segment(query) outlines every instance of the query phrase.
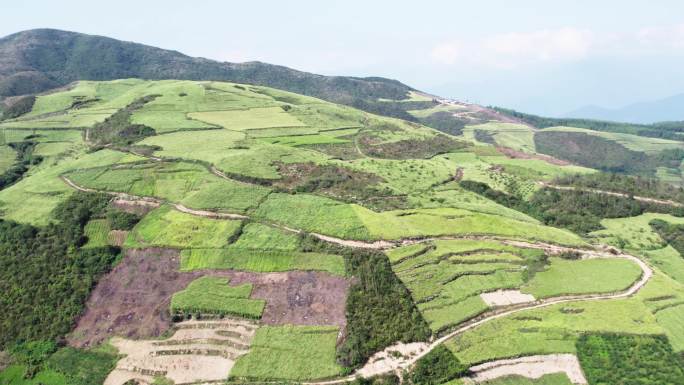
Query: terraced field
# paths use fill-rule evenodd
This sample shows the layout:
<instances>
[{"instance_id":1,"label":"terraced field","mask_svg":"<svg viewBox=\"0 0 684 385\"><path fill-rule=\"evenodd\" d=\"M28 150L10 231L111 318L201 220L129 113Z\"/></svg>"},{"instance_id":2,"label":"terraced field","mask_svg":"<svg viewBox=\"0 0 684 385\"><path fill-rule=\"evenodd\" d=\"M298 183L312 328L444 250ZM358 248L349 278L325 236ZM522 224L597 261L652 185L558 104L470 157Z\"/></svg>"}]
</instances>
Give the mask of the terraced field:
<instances>
[{"instance_id":1,"label":"terraced field","mask_svg":"<svg viewBox=\"0 0 684 385\"><path fill-rule=\"evenodd\" d=\"M267 87L205 81L150 81L131 79L106 82L80 81L68 89L38 96L30 113L0 122L4 140L0 150L0 174L16 165L16 143L31 147L31 160L18 178L0 190L0 226L27 245L66 240L28 253L56 255L74 263L63 269L86 278L79 313L63 322L73 329L56 336L39 334L51 327L36 319L21 331L22 340L0 340L16 361L23 342L63 338L78 353L109 343L116 364L104 384L145 383L264 382L343 383L366 377L416 371L420 360L447 359L435 368L452 369L447 384L545 384L592 383L583 375L582 335L610 333L665 336L674 353L684 351L684 269L677 237L660 234L651 221L662 220L673 225L684 223L675 207L642 210L608 207L595 232L573 233L565 221L550 222L548 213L571 222L582 218L566 204L535 212L540 194L568 194L564 189L546 190L542 184L563 176L597 172L539 153L538 130L471 105L433 101L431 97L413 92L401 103L431 106L406 112L423 123L449 115L469 121L458 130L440 132L417 123L386 117ZM676 149L679 142L623 134L590 133L651 157L663 148ZM14 274L9 296L31 308L21 282L42 282L31 275ZM65 374L42 361L35 367L37 381L53 376L63 383ZM1 380L29 367L29 362L19 361L0 373ZM483 193L464 182L480 182L489 188ZM73 289L55 284L48 289L57 294ZM54 262L46 257L34 266L48 267ZM547 132L587 132L554 127ZM2 244L9 254L20 249Z\"/></svg>"}]
</instances>

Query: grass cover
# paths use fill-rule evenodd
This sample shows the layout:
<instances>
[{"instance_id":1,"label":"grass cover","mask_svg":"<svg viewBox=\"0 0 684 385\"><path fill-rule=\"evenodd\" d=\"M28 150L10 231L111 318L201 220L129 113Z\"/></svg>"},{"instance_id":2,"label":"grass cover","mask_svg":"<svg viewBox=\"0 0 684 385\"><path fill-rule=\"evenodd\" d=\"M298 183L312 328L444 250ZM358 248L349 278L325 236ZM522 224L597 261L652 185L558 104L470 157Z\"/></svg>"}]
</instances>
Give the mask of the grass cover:
<instances>
[{"instance_id":1,"label":"grass cover","mask_svg":"<svg viewBox=\"0 0 684 385\"><path fill-rule=\"evenodd\" d=\"M284 380L297 381L332 377L340 374L342 369L335 361L335 347L339 328L331 326L301 326L288 325L284 326L262 326L257 331L248 353L237 360L231 371L231 377L261 380Z\"/></svg>"},{"instance_id":2,"label":"grass cover","mask_svg":"<svg viewBox=\"0 0 684 385\"><path fill-rule=\"evenodd\" d=\"M132 230L125 242L125 247L138 248L155 246L164 247L189 248L220 248L228 245L230 238L239 231L242 222L235 220L222 220L206 218L180 212L173 209L168 206L162 206L144 217Z\"/></svg>"},{"instance_id":3,"label":"grass cover","mask_svg":"<svg viewBox=\"0 0 684 385\"><path fill-rule=\"evenodd\" d=\"M228 314L250 318L260 318L265 305L265 301L249 299L252 289L252 284L245 284L237 286L230 286L227 279L215 277L202 277L190 283L185 290L175 293L171 299L170 308L172 313L206 313L224 315Z\"/></svg>"}]
</instances>

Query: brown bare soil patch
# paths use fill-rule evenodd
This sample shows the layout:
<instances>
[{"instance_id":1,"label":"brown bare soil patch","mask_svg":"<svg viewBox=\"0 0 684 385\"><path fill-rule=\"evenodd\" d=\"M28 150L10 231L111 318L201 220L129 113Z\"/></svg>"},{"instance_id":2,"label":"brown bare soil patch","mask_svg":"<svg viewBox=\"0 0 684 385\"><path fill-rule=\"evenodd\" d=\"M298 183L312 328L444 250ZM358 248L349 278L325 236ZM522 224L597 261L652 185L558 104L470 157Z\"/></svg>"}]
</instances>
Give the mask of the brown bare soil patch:
<instances>
[{"instance_id":1,"label":"brown bare soil patch","mask_svg":"<svg viewBox=\"0 0 684 385\"><path fill-rule=\"evenodd\" d=\"M567 161L555 158L551 156L540 154L532 154L526 153L509 148L505 147L497 147L497 150L508 157L514 159L537 159L545 161L548 163L562 166L571 165L571 163Z\"/></svg>"},{"instance_id":2,"label":"brown bare soil patch","mask_svg":"<svg viewBox=\"0 0 684 385\"><path fill-rule=\"evenodd\" d=\"M159 203L149 201L141 200L134 200L116 199L111 202L111 206L118 209L126 212L135 214L140 215L144 215L155 208L159 207Z\"/></svg>"},{"instance_id":3,"label":"brown bare soil patch","mask_svg":"<svg viewBox=\"0 0 684 385\"><path fill-rule=\"evenodd\" d=\"M345 307L347 293L350 283L346 279L320 272L298 272L260 274L243 272L230 272L231 284L236 285L249 282L253 283L252 298L266 299L266 305L262 317L262 323L267 324L327 325L346 326Z\"/></svg>"},{"instance_id":4,"label":"brown bare soil patch","mask_svg":"<svg viewBox=\"0 0 684 385\"><path fill-rule=\"evenodd\" d=\"M178 250L152 248L127 250L124 258L109 274L101 279L86 303L86 311L78 321L75 330L66 338L70 346L81 347L96 345L112 336L120 336L135 339L160 336L172 327L172 320L168 310L170 298L174 293L183 289L193 280L205 275L227 277L232 285L253 283L252 298L266 299L262 322L268 324L334 325L345 326L345 303L349 283L346 279L319 272L254 273L231 271L207 271L179 272L180 257Z\"/></svg>"},{"instance_id":5,"label":"brown bare soil patch","mask_svg":"<svg viewBox=\"0 0 684 385\"><path fill-rule=\"evenodd\" d=\"M106 379L103 385L121 385L130 380L141 380L146 383L153 383L155 376L165 377L177 384L225 380L238 357L248 352L252 340L257 326L247 321L236 319L224 319L216 321L188 321L179 323L173 336L164 340L129 340L116 337L111 340L111 344L118 349L120 354L125 355Z\"/></svg>"}]
</instances>

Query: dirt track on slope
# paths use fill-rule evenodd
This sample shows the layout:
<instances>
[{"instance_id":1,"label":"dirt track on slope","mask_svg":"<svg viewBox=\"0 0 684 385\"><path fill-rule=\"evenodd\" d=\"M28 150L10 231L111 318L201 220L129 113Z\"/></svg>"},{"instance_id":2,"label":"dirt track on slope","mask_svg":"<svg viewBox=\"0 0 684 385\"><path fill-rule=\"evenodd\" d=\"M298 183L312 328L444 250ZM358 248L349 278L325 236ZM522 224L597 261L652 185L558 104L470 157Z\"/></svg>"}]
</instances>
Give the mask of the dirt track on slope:
<instances>
[{"instance_id":1,"label":"dirt track on slope","mask_svg":"<svg viewBox=\"0 0 684 385\"><path fill-rule=\"evenodd\" d=\"M506 359L489 362L469 368L473 374L471 377L476 383L487 381L506 376L513 375L517 375L533 379L537 379L547 374L558 373L565 373L573 384L587 384L579 362L576 356L572 354L552 354L546 355L529 356L511 359Z\"/></svg>"},{"instance_id":2,"label":"dirt track on slope","mask_svg":"<svg viewBox=\"0 0 684 385\"><path fill-rule=\"evenodd\" d=\"M654 273L647 264L638 258L627 254L614 254L610 251L593 251L542 244L531 244L523 242L514 242L521 247L527 246L542 249L546 249L550 247L549 251L555 253L563 251L569 251L578 252L586 255L590 258L623 258L631 260L641 268L642 274L639 280L625 290L617 293L580 295L563 296L539 300L529 303L494 309L486 312L470 320L463 323L456 329L430 343L427 347L423 345L416 345L413 351L409 345L404 353L411 358L394 362L389 365L384 365L381 370L374 370L375 364L372 359L363 367L353 374L347 377L329 381L313 382L305 383L311 385L330 385L354 381L357 376L366 376L369 372L373 375L388 374L395 372L399 372L408 368L435 348L455 336L466 332L490 321L508 316L522 311L543 308L562 303L582 301L593 301L626 298L636 294L649 280ZM388 354L389 348L382 352L376 353L376 355Z\"/></svg>"},{"instance_id":3,"label":"dirt track on slope","mask_svg":"<svg viewBox=\"0 0 684 385\"><path fill-rule=\"evenodd\" d=\"M684 204L677 202L669 200L664 200L653 198L638 196L631 195L624 193L603 190L570 186L565 186L557 185L541 182L538 183L544 187L558 190L569 191L573 191L586 192L606 195L625 198L631 198L635 200L644 202L677 207L684 207Z\"/></svg>"},{"instance_id":4,"label":"dirt track on slope","mask_svg":"<svg viewBox=\"0 0 684 385\"><path fill-rule=\"evenodd\" d=\"M128 249L124 258L112 271L100 280L88 299L85 312L78 321L75 330L66 338L70 346L81 347L96 345L112 336L118 336L136 339L160 336L172 327L171 317L168 311L170 298L176 292L183 289L194 279L207 275L225 277L233 284L253 283L251 298L266 299L262 322L266 324L333 325L345 327L345 305L349 283L346 279L321 272L298 271L279 273L256 273L232 271L205 271L179 272L179 251L172 249L151 248L147 249Z\"/></svg>"}]
</instances>

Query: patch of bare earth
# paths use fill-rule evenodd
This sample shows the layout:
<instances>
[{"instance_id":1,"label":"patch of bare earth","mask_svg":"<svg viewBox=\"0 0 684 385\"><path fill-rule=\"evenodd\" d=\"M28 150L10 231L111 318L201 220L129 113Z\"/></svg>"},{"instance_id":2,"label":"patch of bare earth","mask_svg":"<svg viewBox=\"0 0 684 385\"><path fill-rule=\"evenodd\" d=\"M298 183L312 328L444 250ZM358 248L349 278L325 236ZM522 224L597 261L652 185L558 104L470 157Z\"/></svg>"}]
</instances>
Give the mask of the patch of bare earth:
<instances>
[{"instance_id":1,"label":"patch of bare earth","mask_svg":"<svg viewBox=\"0 0 684 385\"><path fill-rule=\"evenodd\" d=\"M95 345L115 335L134 339L160 336L172 327L171 317L168 309L171 296L184 288L193 280L206 275L226 277L232 286L247 283L253 283L252 297L267 300L261 322L268 324L335 325L343 327L345 323L345 304L349 283L346 279L321 272L308 272L256 273L232 271L205 271L179 272L180 260L179 251L171 249L150 248L127 250L124 258L110 273L101 279L86 303L86 310L78 321L74 330L67 338L69 345L77 347L85 347Z\"/></svg>"},{"instance_id":2,"label":"patch of bare earth","mask_svg":"<svg viewBox=\"0 0 684 385\"><path fill-rule=\"evenodd\" d=\"M414 357L428 349L428 344L421 342L415 342L406 344L402 343L398 343L387 348L373 355L363 367L355 373L366 378L386 373L407 366Z\"/></svg>"},{"instance_id":3,"label":"patch of bare earth","mask_svg":"<svg viewBox=\"0 0 684 385\"><path fill-rule=\"evenodd\" d=\"M104 385L121 385L130 380L136 380L146 383L154 382L154 377L164 377L171 380L176 384L192 383L206 381L219 381L227 378L237 358L247 353L257 327L255 323L240 319L223 319L212 321L187 321L176 324L177 331L170 338L162 340L131 340L118 337L112 338L110 342L124 356L105 380Z\"/></svg>"},{"instance_id":4,"label":"patch of bare earth","mask_svg":"<svg viewBox=\"0 0 684 385\"><path fill-rule=\"evenodd\" d=\"M534 302L536 298L532 295L528 294L524 294L519 290L497 290L497 291L482 293L480 295L481 299L490 307L505 306L523 303Z\"/></svg>"},{"instance_id":5,"label":"patch of bare earth","mask_svg":"<svg viewBox=\"0 0 684 385\"><path fill-rule=\"evenodd\" d=\"M513 159L535 159L542 160L548 163L561 166L571 165L571 163L566 161L555 158L547 155L539 154L532 154L519 151L510 148L504 147L497 147L497 150L506 156Z\"/></svg>"},{"instance_id":6,"label":"patch of bare earth","mask_svg":"<svg viewBox=\"0 0 684 385\"><path fill-rule=\"evenodd\" d=\"M537 379L547 374L560 373L565 373L573 384L587 384L578 359L574 354L550 354L524 357L494 361L475 366L470 368L472 374L471 378L474 382L478 383L487 381L502 377L516 375L533 379Z\"/></svg>"},{"instance_id":7,"label":"patch of bare earth","mask_svg":"<svg viewBox=\"0 0 684 385\"><path fill-rule=\"evenodd\" d=\"M110 203L112 207L130 213L141 215L145 215L150 211L160 206L160 204L156 202L143 200L129 200L117 198Z\"/></svg>"}]
</instances>

